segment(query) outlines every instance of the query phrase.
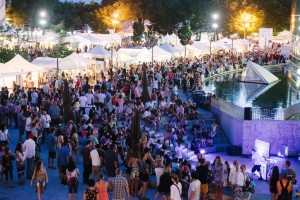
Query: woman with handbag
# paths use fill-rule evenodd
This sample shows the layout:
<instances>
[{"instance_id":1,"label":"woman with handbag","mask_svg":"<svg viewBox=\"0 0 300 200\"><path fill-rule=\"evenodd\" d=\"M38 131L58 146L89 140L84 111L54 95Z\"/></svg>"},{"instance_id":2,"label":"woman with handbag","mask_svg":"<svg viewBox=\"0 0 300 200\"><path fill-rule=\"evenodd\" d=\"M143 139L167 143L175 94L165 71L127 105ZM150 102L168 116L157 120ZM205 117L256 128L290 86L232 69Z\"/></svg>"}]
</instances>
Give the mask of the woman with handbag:
<instances>
[{"instance_id":1,"label":"woman with handbag","mask_svg":"<svg viewBox=\"0 0 300 200\"><path fill-rule=\"evenodd\" d=\"M25 155L22 148L22 144L23 143L19 142L16 147L15 151L16 159L17 171L18 177L18 181L20 185L24 185L25 183L24 175L25 165L26 156Z\"/></svg>"},{"instance_id":2,"label":"woman with handbag","mask_svg":"<svg viewBox=\"0 0 300 200\"><path fill-rule=\"evenodd\" d=\"M47 172L43 164L43 162L39 161L36 164L35 168L34 173L31 180L30 185L32 185L34 179L36 179L36 183L35 185L36 191L38 194L38 200L41 200L41 197L46 188L46 186L48 183L48 177Z\"/></svg>"}]
</instances>

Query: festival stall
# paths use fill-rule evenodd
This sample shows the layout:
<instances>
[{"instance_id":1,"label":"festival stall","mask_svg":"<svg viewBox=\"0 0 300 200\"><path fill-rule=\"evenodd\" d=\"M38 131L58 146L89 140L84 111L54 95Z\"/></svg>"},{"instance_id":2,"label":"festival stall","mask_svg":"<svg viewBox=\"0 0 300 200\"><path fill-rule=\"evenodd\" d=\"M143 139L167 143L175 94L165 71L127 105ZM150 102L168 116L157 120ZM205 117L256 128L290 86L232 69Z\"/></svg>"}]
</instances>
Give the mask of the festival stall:
<instances>
[{"instance_id":1,"label":"festival stall","mask_svg":"<svg viewBox=\"0 0 300 200\"><path fill-rule=\"evenodd\" d=\"M171 46L167 43L163 43L165 44L160 45L160 49L161 48L166 51L170 53L171 55L177 57L175 56L180 56L181 50L175 48Z\"/></svg>"},{"instance_id":2,"label":"festival stall","mask_svg":"<svg viewBox=\"0 0 300 200\"><path fill-rule=\"evenodd\" d=\"M21 75L19 77L19 83L20 85L26 87L24 88L40 87L43 83L44 80L45 82L44 75L44 68L40 66L33 64L24 59L23 57L18 54L15 57L6 63L7 64L17 69L21 72Z\"/></svg>"},{"instance_id":3,"label":"festival stall","mask_svg":"<svg viewBox=\"0 0 300 200\"><path fill-rule=\"evenodd\" d=\"M5 87L5 86L10 89L13 87L13 82L16 82L17 80L17 76L21 75L22 73L19 69L15 68L15 67L8 64L6 64L0 63L0 87Z\"/></svg>"},{"instance_id":4,"label":"festival stall","mask_svg":"<svg viewBox=\"0 0 300 200\"><path fill-rule=\"evenodd\" d=\"M170 53L157 46L154 46L153 49L151 47L150 52L154 51L153 52L153 56L155 61L161 62L163 61L170 60L172 56Z\"/></svg>"}]
</instances>

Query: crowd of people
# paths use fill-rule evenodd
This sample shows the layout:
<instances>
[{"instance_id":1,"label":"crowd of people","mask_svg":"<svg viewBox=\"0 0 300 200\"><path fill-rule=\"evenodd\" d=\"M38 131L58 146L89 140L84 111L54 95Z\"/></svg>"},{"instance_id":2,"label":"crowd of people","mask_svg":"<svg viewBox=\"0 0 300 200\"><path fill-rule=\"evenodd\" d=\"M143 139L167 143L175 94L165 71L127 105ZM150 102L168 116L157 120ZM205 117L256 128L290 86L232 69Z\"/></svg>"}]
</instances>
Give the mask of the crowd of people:
<instances>
[{"instance_id":1,"label":"crowd of people","mask_svg":"<svg viewBox=\"0 0 300 200\"><path fill-rule=\"evenodd\" d=\"M87 75L78 74L77 80L66 79L66 77L57 78L39 88L22 88L15 84L12 93L6 88L1 89L0 124L0 150L1 176L6 186L14 189L13 178L13 160L16 160L18 179L20 186L26 183L25 179L29 180L31 184L35 183L38 199L42 199L42 194L46 189L48 182L47 168L51 170L58 169L62 185L68 185L69 199L77 199L78 184L86 184L87 188L84 192L84 199L107 199L110 195L114 200L135 198L146 199L150 175L156 175L156 181L157 193L155 199L174 200L180 200L182 195L187 195L188 199L195 200L200 198L207 199L210 189L214 188L216 200L222 199L223 187L232 187L235 199L242 199L246 190L253 190L254 185L246 173L246 165L240 165L236 159L231 169L229 161L223 162L219 155L210 163L200 151L200 147L212 146L214 137L218 134L218 126L215 121L211 126L199 116L197 103L188 98L184 101L182 97L196 90L201 90L201 79L216 69L224 68L231 63L236 63L239 68L243 67L242 57L249 59L250 53L240 57L230 58L230 54L215 56L211 58L205 57L191 61L175 60L160 64L114 68L101 73L101 80L97 80L95 85L90 84L92 78ZM132 118L137 111L141 116L141 123L143 134L139 142L138 151L133 147ZM192 166L190 162L184 158L182 147L187 136L192 136L191 148L197 156L198 162L196 166ZM11 147L11 139L8 127L19 129L19 136L17 145L13 154ZM209 105L210 99L216 97L212 94L205 94L205 101L200 105ZM69 117L66 112L65 95L69 95L70 105ZM48 151L48 158L41 156L42 145L47 145ZM165 130L164 138L155 138L153 132ZM272 190L275 194L281 194L284 187L277 184L278 191ZM79 180L80 172L77 165L83 164L82 181ZM144 90L150 90L149 99L144 101ZM143 81L147 81L148 87L143 87ZM143 79L143 71L146 72L147 79ZM282 172L283 180L286 172ZM183 94L178 94L182 88ZM287 181L281 181L285 186Z\"/></svg>"}]
</instances>

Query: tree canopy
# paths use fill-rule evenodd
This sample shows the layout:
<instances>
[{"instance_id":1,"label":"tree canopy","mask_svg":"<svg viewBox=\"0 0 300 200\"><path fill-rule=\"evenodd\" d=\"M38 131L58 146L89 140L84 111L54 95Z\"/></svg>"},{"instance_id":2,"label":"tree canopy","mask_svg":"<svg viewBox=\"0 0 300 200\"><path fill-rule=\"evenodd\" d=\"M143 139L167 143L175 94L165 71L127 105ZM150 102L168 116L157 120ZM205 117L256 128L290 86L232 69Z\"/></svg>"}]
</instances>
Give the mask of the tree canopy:
<instances>
[{"instance_id":1,"label":"tree canopy","mask_svg":"<svg viewBox=\"0 0 300 200\"><path fill-rule=\"evenodd\" d=\"M95 32L106 32L108 28L121 28L121 23L128 20L132 20L136 21L148 19L154 24L153 31L164 34L177 32L181 26L185 21L189 21L192 32L205 31L209 31L213 22L211 15L216 12L221 16L218 20L220 31L226 34L230 34L234 32L242 34L245 24L243 20L243 16L248 15L251 19L251 25L248 29L249 32L257 32L259 27L273 28L275 32L279 32L285 29L289 29L291 9L291 0L194 0L102 0L101 4L93 2L91 4L77 3L70 1L63 2L58 0L9 0L7 4L7 16L12 19L12 25L22 27L29 25L34 28L38 26L39 16L39 11L44 9L47 13L47 22L48 26L64 21L66 30L73 31L85 24L89 24ZM117 18L118 23L113 23L112 16L116 12L119 14Z\"/></svg>"}]
</instances>

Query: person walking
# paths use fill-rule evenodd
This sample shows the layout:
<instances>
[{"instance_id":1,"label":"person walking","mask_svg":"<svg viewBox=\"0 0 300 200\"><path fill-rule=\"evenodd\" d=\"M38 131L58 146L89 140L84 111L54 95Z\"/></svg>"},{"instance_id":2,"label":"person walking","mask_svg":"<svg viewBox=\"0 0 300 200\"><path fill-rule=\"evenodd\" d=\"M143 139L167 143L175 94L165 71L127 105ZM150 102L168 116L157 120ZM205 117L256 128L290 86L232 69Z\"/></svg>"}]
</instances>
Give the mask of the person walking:
<instances>
[{"instance_id":1,"label":"person walking","mask_svg":"<svg viewBox=\"0 0 300 200\"><path fill-rule=\"evenodd\" d=\"M200 158L199 160L199 164L196 169L197 174L198 172L199 179L201 183L200 189L201 189L200 193L202 194L203 200L207 200L208 188L208 181L207 179L209 171L208 166L208 164L204 158Z\"/></svg>"},{"instance_id":2,"label":"person walking","mask_svg":"<svg viewBox=\"0 0 300 200\"><path fill-rule=\"evenodd\" d=\"M50 115L48 115L46 110L44 110L42 115L41 117L41 121L43 130L42 135L42 143L45 143L47 137L50 132L50 127L51 119Z\"/></svg>"},{"instance_id":3,"label":"person walking","mask_svg":"<svg viewBox=\"0 0 300 200\"><path fill-rule=\"evenodd\" d=\"M47 135L48 151L49 151L48 154L48 168L52 169L56 169L56 167L54 165L54 161L56 157L56 149L57 139L55 135L54 134L55 130L51 130L51 133Z\"/></svg>"},{"instance_id":4,"label":"person walking","mask_svg":"<svg viewBox=\"0 0 300 200\"><path fill-rule=\"evenodd\" d=\"M20 142L19 142L16 147L15 151L16 159L17 172L18 176L18 181L20 185L24 185L25 183L24 171L25 169L25 163L26 157L23 151L22 147L22 143Z\"/></svg>"},{"instance_id":5,"label":"person walking","mask_svg":"<svg viewBox=\"0 0 300 200\"><path fill-rule=\"evenodd\" d=\"M189 186L188 193L188 199L191 200L199 200L200 198L200 188L201 184L198 178L198 176L197 172L192 172L191 175L192 181Z\"/></svg>"},{"instance_id":6,"label":"person walking","mask_svg":"<svg viewBox=\"0 0 300 200\"><path fill-rule=\"evenodd\" d=\"M164 172L160 177L160 179L158 187L158 192L161 193L162 199L167 200L169 200L170 199L171 187L173 183L171 175L171 170L172 170L169 166L165 168L164 167ZM158 198L156 197L155 197L155 200Z\"/></svg>"},{"instance_id":7,"label":"person walking","mask_svg":"<svg viewBox=\"0 0 300 200\"><path fill-rule=\"evenodd\" d=\"M2 159L2 163L5 175L5 183L6 187L16 188L15 187L13 183L13 165L12 161L14 160L14 156L12 155L11 150L10 148L6 147L5 152L5 153ZM8 184L8 177L10 177L10 184Z\"/></svg>"},{"instance_id":8,"label":"person walking","mask_svg":"<svg viewBox=\"0 0 300 200\"><path fill-rule=\"evenodd\" d=\"M79 170L76 166L74 162L71 159L70 161L67 168L66 172L68 187L69 195L69 200L73 200L72 199L76 200L77 198L77 193L79 184L78 177L80 174ZM73 197L75 198L72 198Z\"/></svg>"},{"instance_id":9,"label":"person walking","mask_svg":"<svg viewBox=\"0 0 300 200\"><path fill-rule=\"evenodd\" d=\"M224 169L222 161L220 156L217 156L215 159L215 164L212 171L213 175L213 179L215 184L215 200L222 200L223 186L223 171Z\"/></svg>"},{"instance_id":10,"label":"person walking","mask_svg":"<svg viewBox=\"0 0 300 200\"><path fill-rule=\"evenodd\" d=\"M115 200L123 200L127 197L128 200L130 199L130 195L129 190L128 183L125 177L122 176L122 170L119 168L117 168L115 172L116 176L111 179L110 182L110 188L112 192L112 199Z\"/></svg>"},{"instance_id":11,"label":"person walking","mask_svg":"<svg viewBox=\"0 0 300 200\"><path fill-rule=\"evenodd\" d=\"M98 144L96 144L94 149L90 152L90 156L92 164L92 178L94 181L94 177L96 173L99 176L101 169L101 161L100 156L98 151L100 150L100 145Z\"/></svg>"},{"instance_id":12,"label":"person walking","mask_svg":"<svg viewBox=\"0 0 300 200\"><path fill-rule=\"evenodd\" d=\"M253 148L252 153L252 161L254 166L253 167L251 171L252 171L252 180L254 180L253 177L255 172L258 171L260 176L261 177L257 180L263 180L261 170L261 157L255 148L254 150Z\"/></svg>"},{"instance_id":13,"label":"person walking","mask_svg":"<svg viewBox=\"0 0 300 200\"><path fill-rule=\"evenodd\" d=\"M26 177L27 179L31 179L32 175L33 175L34 167L35 152L36 144L34 140L33 139L34 136L30 132L29 137L23 144L23 149L25 150L26 158Z\"/></svg>"},{"instance_id":14,"label":"person walking","mask_svg":"<svg viewBox=\"0 0 300 200\"><path fill-rule=\"evenodd\" d=\"M101 172L98 177L98 182L96 182L95 187L97 189L98 193L98 199L101 200L109 200L108 194L107 191L109 187L109 183L104 181L104 176Z\"/></svg>"},{"instance_id":15,"label":"person walking","mask_svg":"<svg viewBox=\"0 0 300 200\"><path fill-rule=\"evenodd\" d=\"M171 190L170 195L171 193L170 197L170 200L181 200L182 188L182 186L177 175L175 174L173 174L172 177L173 184L171 185L170 192Z\"/></svg>"},{"instance_id":16,"label":"person walking","mask_svg":"<svg viewBox=\"0 0 300 200\"><path fill-rule=\"evenodd\" d=\"M234 191L235 195L235 199L243 199L243 187L246 186L246 181L247 175L245 174L246 170L246 166L245 165L241 165L240 170L237 175L237 179L236 186Z\"/></svg>"},{"instance_id":17,"label":"person walking","mask_svg":"<svg viewBox=\"0 0 300 200\"><path fill-rule=\"evenodd\" d=\"M273 168L269 183L269 187L271 195L272 200L277 200L278 196L277 183L279 180L279 170L278 166L274 166L274 168Z\"/></svg>"},{"instance_id":18,"label":"person walking","mask_svg":"<svg viewBox=\"0 0 300 200\"><path fill-rule=\"evenodd\" d=\"M19 113L17 119L18 117L18 121L19 137L19 142L22 142L22 138L24 134L26 125L26 116L24 114L24 109L21 109Z\"/></svg>"},{"instance_id":19,"label":"person walking","mask_svg":"<svg viewBox=\"0 0 300 200\"><path fill-rule=\"evenodd\" d=\"M37 194L38 194L38 200L39 200L43 199L41 198L43 193L46 189L46 185L48 184L48 177L47 172L44 166L43 162L39 161L36 164L34 172L31 179L30 185L32 185L32 184L35 179L36 183L35 186Z\"/></svg>"},{"instance_id":20,"label":"person walking","mask_svg":"<svg viewBox=\"0 0 300 200\"><path fill-rule=\"evenodd\" d=\"M108 176L110 177L114 177L116 175L115 172L116 170L119 166L118 160L118 156L116 152L117 150L117 145L113 144L111 144L110 147L110 149L106 151L104 156L105 162L105 167L108 172Z\"/></svg>"},{"instance_id":21,"label":"person walking","mask_svg":"<svg viewBox=\"0 0 300 200\"><path fill-rule=\"evenodd\" d=\"M83 200L99 200L98 193L98 192L95 187L95 181L93 179L89 179L87 183L89 187L85 190Z\"/></svg>"},{"instance_id":22,"label":"person walking","mask_svg":"<svg viewBox=\"0 0 300 200\"><path fill-rule=\"evenodd\" d=\"M83 174L83 182L84 184L88 184L89 177L92 171L92 161L90 156L91 148L91 142L89 139L86 143L86 145L83 149L82 151L83 159L83 165L84 169Z\"/></svg>"}]
</instances>

